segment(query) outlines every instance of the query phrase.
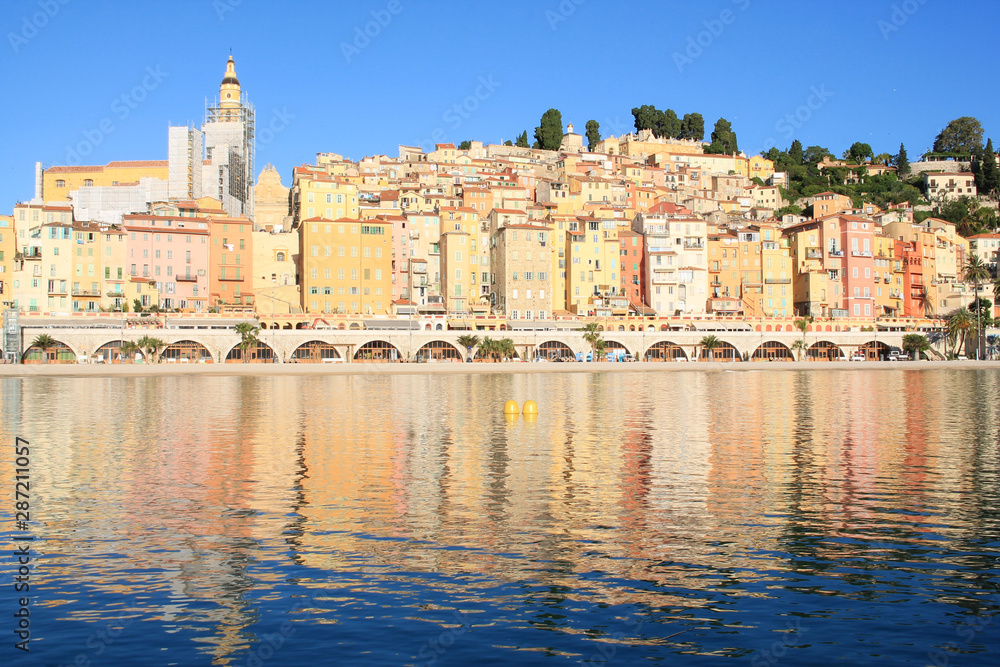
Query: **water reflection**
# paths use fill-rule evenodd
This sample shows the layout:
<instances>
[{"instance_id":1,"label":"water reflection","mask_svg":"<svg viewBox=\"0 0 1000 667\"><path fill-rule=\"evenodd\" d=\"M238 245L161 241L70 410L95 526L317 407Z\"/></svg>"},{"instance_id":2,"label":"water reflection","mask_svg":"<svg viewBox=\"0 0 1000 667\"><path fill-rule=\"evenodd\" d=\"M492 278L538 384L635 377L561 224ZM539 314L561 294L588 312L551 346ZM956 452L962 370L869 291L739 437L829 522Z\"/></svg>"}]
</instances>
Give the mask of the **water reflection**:
<instances>
[{"instance_id":1,"label":"water reflection","mask_svg":"<svg viewBox=\"0 0 1000 667\"><path fill-rule=\"evenodd\" d=\"M823 662L831 653L861 663L883 655L926 662L930 651L996 651L997 639L986 631L956 633L956 619L983 619L1000 607L997 595L998 374L972 371L851 371L516 375L275 377L3 380L1 436L32 440L32 504L47 590L38 594L45 649L64 662L88 652L94 625L130 624L113 648L125 662L162 648L164 660L233 664L248 658L287 620L296 625L296 639L278 646L284 663L322 659L332 641L347 662L401 664L445 657L434 638L449 637L448 662L483 654L505 661L586 660L595 655L625 660L680 653L711 658L753 656L777 640L799 660ZM538 401L539 418L505 420L500 407L509 399ZM0 473L9 480L13 461L5 454Z\"/></svg>"}]
</instances>

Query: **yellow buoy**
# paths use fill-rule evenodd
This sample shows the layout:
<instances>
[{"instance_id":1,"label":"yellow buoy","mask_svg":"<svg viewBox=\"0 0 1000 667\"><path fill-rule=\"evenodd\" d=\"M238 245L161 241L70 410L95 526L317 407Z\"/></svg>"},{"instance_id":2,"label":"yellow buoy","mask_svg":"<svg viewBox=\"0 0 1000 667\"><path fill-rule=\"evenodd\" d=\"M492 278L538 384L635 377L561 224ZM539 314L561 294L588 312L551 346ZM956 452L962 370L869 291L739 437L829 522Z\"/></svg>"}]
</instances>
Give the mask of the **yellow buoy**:
<instances>
[{"instance_id":1,"label":"yellow buoy","mask_svg":"<svg viewBox=\"0 0 1000 667\"><path fill-rule=\"evenodd\" d=\"M513 400L509 400L505 403L504 410L504 414L518 414L519 410L519 406L517 402Z\"/></svg>"},{"instance_id":2,"label":"yellow buoy","mask_svg":"<svg viewBox=\"0 0 1000 667\"><path fill-rule=\"evenodd\" d=\"M537 414L538 410L535 401L529 400L524 403L522 411L525 415L533 414Z\"/></svg>"}]
</instances>

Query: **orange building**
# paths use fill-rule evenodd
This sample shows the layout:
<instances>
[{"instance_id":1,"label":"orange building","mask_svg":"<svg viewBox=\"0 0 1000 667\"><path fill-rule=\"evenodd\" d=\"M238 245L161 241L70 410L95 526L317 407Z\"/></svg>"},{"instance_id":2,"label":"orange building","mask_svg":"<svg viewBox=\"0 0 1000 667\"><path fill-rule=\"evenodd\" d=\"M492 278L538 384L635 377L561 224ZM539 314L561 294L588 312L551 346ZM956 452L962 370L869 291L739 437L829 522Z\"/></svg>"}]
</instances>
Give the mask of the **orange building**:
<instances>
[{"instance_id":1,"label":"orange building","mask_svg":"<svg viewBox=\"0 0 1000 667\"><path fill-rule=\"evenodd\" d=\"M254 304L252 287L253 271L252 223L248 218L208 217L210 237L210 266L209 277L210 307L217 307L220 311L231 310L241 310L249 306L251 310Z\"/></svg>"}]
</instances>

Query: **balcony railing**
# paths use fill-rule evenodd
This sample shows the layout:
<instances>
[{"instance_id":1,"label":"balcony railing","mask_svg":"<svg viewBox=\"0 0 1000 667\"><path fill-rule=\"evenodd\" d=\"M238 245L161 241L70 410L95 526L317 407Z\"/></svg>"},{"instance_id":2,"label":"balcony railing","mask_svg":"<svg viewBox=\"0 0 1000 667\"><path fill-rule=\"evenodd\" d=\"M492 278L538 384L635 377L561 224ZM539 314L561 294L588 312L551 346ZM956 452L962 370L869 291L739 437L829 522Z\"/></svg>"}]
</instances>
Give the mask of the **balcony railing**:
<instances>
[{"instance_id":1,"label":"balcony railing","mask_svg":"<svg viewBox=\"0 0 1000 667\"><path fill-rule=\"evenodd\" d=\"M859 257L872 257L872 251L864 251L852 250L852 256Z\"/></svg>"},{"instance_id":2,"label":"balcony railing","mask_svg":"<svg viewBox=\"0 0 1000 667\"><path fill-rule=\"evenodd\" d=\"M191 275L179 275L175 277L175 281L182 282L197 282L197 276Z\"/></svg>"},{"instance_id":3,"label":"balcony railing","mask_svg":"<svg viewBox=\"0 0 1000 667\"><path fill-rule=\"evenodd\" d=\"M807 259L822 259L822 252L818 250L807 250L806 255Z\"/></svg>"},{"instance_id":4,"label":"balcony railing","mask_svg":"<svg viewBox=\"0 0 1000 667\"><path fill-rule=\"evenodd\" d=\"M791 284L791 279L789 278L765 278L765 284Z\"/></svg>"},{"instance_id":5,"label":"balcony railing","mask_svg":"<svg viewBox=\"0 0 1000 667\"><path fill-rule=\"evenodd\" d=\"M683 245L684 249L689 250L700 250L705 248L704 243L689 242L685 242Z\"/></svg>"},{"instance_id":6,"label":"balcony railing","mask_svg":"<svg viewBox=\"0 0 1000 667\"><path fill-rule=\"evenodd\" d=\"M75 289L71 292L73 297L91 297L98 298L102 295L100 291L86 290L81 290Z\"/></svg>"},{"instance_id":7,"label":"balcony railing","mask_svg":"<svg viewBox=\"0 0 1000 667\"><path fill-rule=\"evenodd\" d=\"M830 250L829 252L829 256L834 257L843 257L843 251L841 250Z\"/></svg>"}]
</instances>

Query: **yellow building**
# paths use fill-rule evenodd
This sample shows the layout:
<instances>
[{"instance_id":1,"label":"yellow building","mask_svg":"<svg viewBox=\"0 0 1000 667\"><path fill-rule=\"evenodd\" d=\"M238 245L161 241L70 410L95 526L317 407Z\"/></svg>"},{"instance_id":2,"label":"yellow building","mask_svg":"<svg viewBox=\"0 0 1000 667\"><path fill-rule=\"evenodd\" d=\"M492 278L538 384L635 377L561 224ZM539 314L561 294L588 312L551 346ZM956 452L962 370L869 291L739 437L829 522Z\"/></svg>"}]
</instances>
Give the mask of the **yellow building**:
<instances>
[{"instance_id":1,"label":"yellow building","mask_svg":"<svg viewBox=\"0 0 1000 667\"><path fill-rule=\"evenodd\" d=\"M386 221L343 218L335 220L318 217L304 220L300 223L300 241L302 304L303 311L310 313L351 313L384 314L389 312L392 292L391 277L391 248L392 224Z\"/></svg>"},{"instance_id":2,"label":"yellow building","mask_svg":"<svg viewBox=\"0 0 1000 667\"><path fill-rule=\"evenodd\" d=\"M54 166L42 172L42 200L54 202L68 199L71 192L84 187L94 187L136 184L143 178L155 178L166 182L168 178L168 160L149 160L145 161L117 161L102 165L80 166Z\"/></svg>"},{"instance_id":3,"label":"yellow building","mask_svg":"<svg viewBox=\"0 0 1000 667\"><path fill-rule=\"evenodd\" d=\"M834 295L829 292L829 273L824 260L823 244L817 228L784 235L788 242L792 260L794 307L797 315L807 315L818 316L826 311L828 305L833 302Z\"/></svg>"},{"instance_id":4,"label":"yellow building","mask_svg":"<svg viewBox=\"0 0 1000 667\"><path fill-rule=\"evenodd\" d=\"M754 155L748 159L748 166L749 170L748 177L751 178L757 177L766 183L770 177L774 175L774 162L759 155Z\"/></svg>"},{"instance_id":5,"label":"yellow building","mask_svg":"<svg viewBox=\"0 0 1000 667\"><path fill-rule=\"evenodd\" d=\"M13 216L0 215L0 307L6 308L11 306L14 300L13 289L14 258L17 251Z\"/></svg>"},{"instance_id":6,"label":"yellow building","mask_svg":"<svg viewBox=\"0 0 1000 667\"><path fill-rule=\"evenodd\" d=\"M590 217L578 217L568 222L566 233L565 254L565 278L563 282L565 298L565 309L578 314L588 314L595 310L592 297L606 297L613 293L617 293L620 287L620 248L618 236L618 227L614 220L601 220Z\"/></svg>"},{"instance_id":7,"label":"yellow building","mask_svg":"<svg viewBox=\"0 0 1000 667\"><path fill-rule=\"evenodd\" d=\"M448 312L464 313L469 311L473 302L479 303L478 278L478 264L473 264L474 260L478 262L479 258L476 241L478 230L472 234L462 229L450 229L441 233L440 238L441 280L441 291ZM454 227L453 223L448 226Z\"/></svg>"},{"instance_id":8,"label":"yellow building","mask_svg":"<svg viewBox=\"0 0 1000 667\"><path fill-rule=\"evenodd\" d=\"M15 270L15 299L21 310L69 312L72 305L70 299L73 276L73 213L71 207L59 205L42 205L26 203L15 205L14 214L17 236L17 247L23 259L20 270Z\"/></svg>"},{"instance_id":9,"label":"yellow building","mask_svg":"<svg viewBox=\"0 0 1000 667\"><path fill-rule=\"evenodd\" d=\"M303 220L319 217L329 220L344 218L359 219L359 203L357 186L339 177L330 175L318 167L295 167L291 198L295 226Z\"/></svg>"}]
</instances>

